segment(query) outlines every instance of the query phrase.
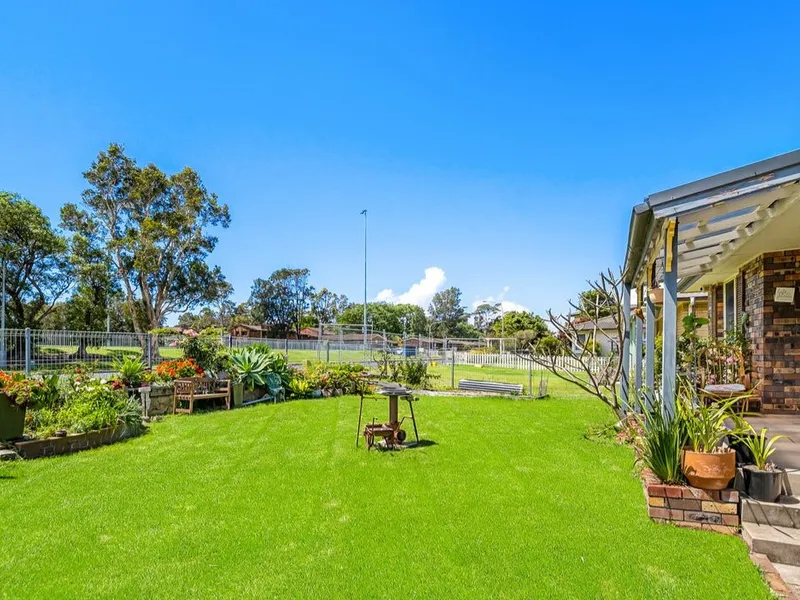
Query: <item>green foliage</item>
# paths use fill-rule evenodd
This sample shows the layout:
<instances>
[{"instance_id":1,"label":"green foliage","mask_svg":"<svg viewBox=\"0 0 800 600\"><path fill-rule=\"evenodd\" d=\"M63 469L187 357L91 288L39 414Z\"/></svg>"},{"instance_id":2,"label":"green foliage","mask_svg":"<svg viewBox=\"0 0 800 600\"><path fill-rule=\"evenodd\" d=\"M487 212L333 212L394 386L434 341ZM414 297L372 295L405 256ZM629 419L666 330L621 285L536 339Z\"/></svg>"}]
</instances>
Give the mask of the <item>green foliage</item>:
<instances>
[{"instance_id":1,"label":"green foliage","mask_svg":"<svg viewBox=\"0 0 800 600\"><path fill-rule=\"evenodd\" d=\"M387 352L380 352L377 358L379 371L378 377L381 379L399 383L404 383L408 385L423 389L430 389L434 379L438 379L439 375L432 370L430 364L422 360L409 358L404 360Z\"/></svg>"},{"instance_id":2,"label":"green foliage","mask_svg":"<svg viewBox=\"0 0 800 600\"><path fill-rule=\"evenodd\" d=\"M0 191L0 257L4 257L6 265L6 326L11 328L40 327L42 320L54 310L58 300L63 297L73 284L72 268L68 260L66 240L53 229L49 220L36 205L18 195Z\"/></svg>"},{"instance_id":3,"label":"green foliage","mask_svg":"<svg viewBox=\"0 0 800 600\"><path fill-rule=\"evenodd\" d=\"M80 433L123 424L138 430L142 427L141 409L137 400L130 398L123 390L115 389L107 382L101 379L78 376L72 380L61 403L31 411L26 427L26 432L34 437L50 437L58 430L65 430L69 433Z\"/></svg>"},{"instance_id":4,"label":"green foliage","mask_svg":"<svg viewBox=\"0 0 800 600\"><path fill-rule=\"evenodd\" d=\"M770 456L776 451L775 443L781 439L788 437L784 435L779 435L767 437L768 428L762 428L758 434L751 425L747 424L746 428L737 437L746 448L752 453L757 470L767 470Z\"/></svg>"},{"instance_id":5,"label":"green foliage","mask_svg":"<svg viewBox=\"0 0 800 600\"><path fill-rule=\"evenodd\" d=\"M568 353L568 349L564 342L552 334L548 334L538 339L534 346L535 352L540 355L545 356L560 356Z\"/></svg>"},{"instance_id":6,"label":"green foliage","mask_svg":"<svg viewBox=\"0 0 800 600\"><path fill-rule=\"evenodd\" d=\"M249 389L253 389L253 386L265 387L267 383L268 374L275 374L280 380L283 388L287 388L292 378L292 371L289 367L284 356L276 352L271 351L268 345L259 343L240 349L234 350L230 356L230 367L235 377Z\"/></svg>"},{"instance_id":7,"label":"green foliage","mask_svg":"<svg viewBox=\"0 0 800 600\"><path fill-rule=\"evenodd\" d=\"M641 453L644 464L664 483L679 483L683 481L683 475L681 465L682 452L686 442L686 433L683 421L679 418L670 419L665 417L660 400L656 400L651 411L642 411L645 415L643 426L645 432L641 439Z\"/></svg>"},{"instance_id":8,"label":"green foliage","mask_svg":"<svg viewBox=\"0 0 800 600\"><path fill-rule=\"evenodd\" d=\"M314 390L321 390L328 395L344 393L357 393L364 387L362 382L366 370L363 365L350 363L329 364L321 363L315 363L305 370L305 378Z\"/></svg>"},{"instance_id":9,"label":"green foliage","mask_svg":"<svg viewBox=\"0 0 800 600\"><path fill-rule=\"evenodd\" d=\"M142 383L146 370L146 366L142 360L137 357L130 356L125 356L122 360L115 361L115 368L120 374L121 379L124 385L132 388L137 387Z\"/></svg>"},{"instance_id":10,"label":"green foliage","mask_svg":"<svg viewBox=\"0 0 800 600\"><path fill-rule=\"evenodd\" d=\"M266 378L272 367L272 362L269 355L249 348L243 348L232 353L230 357L231 367L232 371L235 375L237 382L243 384L245 389L252 390L257 386L262 387L266 387Z\"/></svg>"},{"instance_id":11,"label":"green foliage","mask_svg":"<svg viewBox=\"0 0 800 600\"><path fill-rule=\"evenodd\" d=\"M49 406L57 401L58 395L58 376L32 377L26 377L22 372L16 372L9 375L0 370L0 392L4 393L13 403L20 407L31 409L41 406Z\"/></svg>"},{"instance_id":12,"label":"green foliage","mask_svg":"<svg viewBox=\"0 0 800 600\"><path fill-rule=\"evenodd\" d=\"M82 208L67 203L60 212L64 228L83 240L85 247L105 257L116 279L124 283L123 288L136 331L143 332L162 325L167 315L212 302L230 293L230 288L218 267L210 267L206 260L218 241L208 230L216 226L227 227L230 220L227 206L218 202L217 196L206 189L197 173L189 167L171 175L166 174L153 164L141 167L117 144L111 144L107 151L101 152L84 175L88 186L82 195Z\"/></svg>"},{"instance_id":13,"label":"green foliage","mask_svg":"<svg viewBox=\"0 0 800 600\"><path fill-rule=\"evenodd\" d=\"M732 398L725 401L708 403L700 402L696 406L692 406L692 398L685 392L680 392L676 403L679 413L678 418L685 423L687 437L694 452L710 453L715 451L727 436L736 436L747 430L742 418L733 412L733 408L742 398L738 397ZM731 422L734 426L729 429L726 422ZM685 386L680 386L678 390L685 390Z\"/></svg>"},{"instance_id":14,"label":"green foliage","mask_svg":"<svg viewBox=\"0 0 800 600\"><path fill-rule=\"evenodd\" d=\"M290 381L288 388L291 396L297 398L308 398L312 396L314 389L311 383L300 373L296 373Z\"/></svg>"},{"instance_id":15,"label":"green foliage","mask_svg":"<svg viewBox=\"0 0 800 600\"><path fill-rule=\"evenodd\" d=\"M477 329L470 326L472 331L467 328L468 314L461 301L461 292L459 288L451 287L434 294L428 310L428 314L433 326L434 334L438 337L477 337ZM474 333L474 335L464 336L463 333Z\"/></svg>"},{"instance_id":16,"label":"green foliage","mask_svg":"<svg viewBox=\"0 0 800 600\"><path fill-rule=\"evenodd\" d=\"M228 358L227 350L221 342L221 330L214 328L210 328L200 332L195 335L187 335L179 344L183 351L185 357L192 359L207 373L215 374L224 369L227 364Z\"/></svg>"},{"instance_id":17,"label":"green foliage","mask_svg":"<svg viewBox=\"0 0 800 600\"><path fill-rule=\"evenodd\" d=\"M511 337L521 331L532 332L529 336L534 342L550 333L546 323L542 317L533 314L529 312L515 311L511 311L505 313L501 318L494 321L490 332L492 336L499 337Z\"/></svg>"},{"instance_id":18,"label":"green foliage","mask_svg":"<svg viewBox=\"0 0 800 600\"><path fill-rule=\"evenodd\" d=\"M382 302L367 303L367 317L372 326L374 332L384 332L396 334L402 334L404 329L403 320L405 318L405 330L408 335L428 335L428 320L422 308L412 304L397 304ZM342 310L337 319L337 324L348 325L361 325L363 321L363 304L352 304Z\"/></svg>"}]
</instances>

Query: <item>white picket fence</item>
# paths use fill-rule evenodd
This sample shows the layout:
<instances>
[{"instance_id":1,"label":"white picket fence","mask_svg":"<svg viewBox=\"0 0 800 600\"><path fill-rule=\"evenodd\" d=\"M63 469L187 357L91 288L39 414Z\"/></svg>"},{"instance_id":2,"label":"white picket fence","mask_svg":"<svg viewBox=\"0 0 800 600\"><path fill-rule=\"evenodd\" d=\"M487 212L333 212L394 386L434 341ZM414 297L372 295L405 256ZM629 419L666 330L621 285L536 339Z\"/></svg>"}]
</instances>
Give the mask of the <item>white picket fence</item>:
<instances>
[{"instance_id":1,"label":"white picket fence","mask_svg":"<svg viewBox=\"0 0 800 600\"><path fill-rule=\"evenodd\" d=\"M464 352L455 352L455 364L462 365L483 366L527 370L532 361L519 355L509 353L495 354L480 354ZM554 359L557 367L570 372L582 372L583 368L578 360L569 356L559 356ZM592 373L603 373L609 366L611 359L607 357L593 357L588 359ZM546 364L550 365L553 357L540 357ZM534 362L533 369L537 370L543 368Z\"/></svg>"}]
</instances>

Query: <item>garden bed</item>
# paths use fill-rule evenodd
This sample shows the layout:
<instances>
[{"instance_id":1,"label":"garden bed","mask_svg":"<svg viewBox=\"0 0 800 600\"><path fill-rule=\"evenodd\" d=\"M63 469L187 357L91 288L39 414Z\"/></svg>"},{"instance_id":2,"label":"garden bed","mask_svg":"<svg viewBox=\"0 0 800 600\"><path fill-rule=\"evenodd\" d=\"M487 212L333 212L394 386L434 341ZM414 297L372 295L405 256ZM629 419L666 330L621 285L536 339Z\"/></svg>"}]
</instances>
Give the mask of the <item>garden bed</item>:
<instances>
[{"instance_id":1,"label":"garden bed","mask_svg":"<svg viewBox=\"0 0 800 600\"><path fill-rule=\"evenodd\" d=\"M29 459L73 453L82 450L108 445L127 438L134 437L142 433L142 429L132 428L126 425L119 426L81 433L69 434L62 437L53 437L42 439L34 439L15 442L11 444L22 458Z\"/></svg>"},{"instance_id":2,"label":"garden bed","mask_svg":"<svg viewBox=\"0 0 800 600\"><path fill-rule=\"evenodd\" d=\"M653 521L664 523L672 523L680 527L709 530L727 534L738 534L740 530L739 491L732 489L718 490L706 490L686 485L671 485L662 483L652 472L645 470L642 475L643 487L648 506L648 514Z\"/></svg>"}]
</instances>

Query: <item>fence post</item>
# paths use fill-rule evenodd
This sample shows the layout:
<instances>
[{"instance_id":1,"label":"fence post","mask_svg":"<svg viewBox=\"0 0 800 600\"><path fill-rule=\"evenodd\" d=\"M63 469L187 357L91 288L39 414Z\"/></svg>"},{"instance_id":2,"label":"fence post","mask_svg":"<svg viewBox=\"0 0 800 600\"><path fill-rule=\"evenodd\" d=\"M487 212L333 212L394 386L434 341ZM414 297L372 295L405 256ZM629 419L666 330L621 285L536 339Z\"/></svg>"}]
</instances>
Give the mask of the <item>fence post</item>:
<instances>
[{"instance_id":1,"label":"fence post","mask_svg":"<svg viewBox=\"0 0 800 600\"><path fill-rule=\"evenodd\" d=\"M287 337L285 341L285 350L286 360L288 363L289 357L289 343L288 334Z\"/></svg>"},{"instance_id":2,"label":"fence post","mask_svg":"<svg viewBox=\"0 0 800 600\"><path fill-rule=\"evenodd\" d=\"M26 376L29 376L31 371L31 332L30 328L25 328L25 370Z\"/></svg>"},{"instance_id":3,"label":"fence post","mask_svg":"<svg viewBox=\"0 0 800 600\"><path fill-rule=\"evenodd\" d=\"M228 348L231 349L232 347L232 334L228 334Z\"/></svg>"},{"instance_id":4,"label":"fence post","mask_svg":"<svg viewBox=\"0 0 800 600\"><path fill-rule=\"evenodd\" d=\"M528 362L528 375L529 391L529 395L533 397L533 363L530 359Z\"/></svg>"},{"instance_id":5,"label":"fence post","mask_svg":"<svg viewBox=\"0 0 800 600\"><path fill-rule=\"evenodd\" d=\"M327 340L323 343L325 343L326 353L326 363L330 363L330 342L331 341Z\"/></svg>"},{"instance_id":6,"label":"fence post","mask_svg":"<svg viewBox=\"0 0 800 600\"><path fill-rule=\"evenodd\" d=\"M152 359L153 361L152 352L152 342L153 334L148 332L146 335L146 343L147 347L146 349L147 367L152 370Z\"/></svg>"},{"instance_id":7,"label":"fence post","mask_svg":"<svg viewBox=\"0 0 800 600\"><path fill-rule=\"evenodd\" d=\"M451 373L451 389L455 389L455 369L456 353L455 349L452 350Z\"/></svg>"}]
</instances>

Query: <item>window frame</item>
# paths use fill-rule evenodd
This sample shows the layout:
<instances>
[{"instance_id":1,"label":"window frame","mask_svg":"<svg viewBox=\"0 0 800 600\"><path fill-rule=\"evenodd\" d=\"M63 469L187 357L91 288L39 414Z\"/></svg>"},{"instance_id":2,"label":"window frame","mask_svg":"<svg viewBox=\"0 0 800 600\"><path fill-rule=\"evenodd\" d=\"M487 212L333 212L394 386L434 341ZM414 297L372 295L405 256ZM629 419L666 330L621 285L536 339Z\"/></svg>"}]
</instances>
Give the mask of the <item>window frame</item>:
<instances>
[{"instance_id":1,"label":"window frame","mask_svg":"<svg viewBox=\"0 0 800 600\"><path fill-rule=\"evenodd\" d=\"M738 319L738 303L737 305L738 292L737 275L732 278L723 282L723 334L726 334L734 328ZM731 329L729 329L727 304L728 300L728 284L732 284L733 294L733 323L730 324Z\"/></svg>"}]
</instances>

